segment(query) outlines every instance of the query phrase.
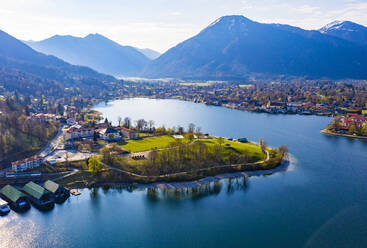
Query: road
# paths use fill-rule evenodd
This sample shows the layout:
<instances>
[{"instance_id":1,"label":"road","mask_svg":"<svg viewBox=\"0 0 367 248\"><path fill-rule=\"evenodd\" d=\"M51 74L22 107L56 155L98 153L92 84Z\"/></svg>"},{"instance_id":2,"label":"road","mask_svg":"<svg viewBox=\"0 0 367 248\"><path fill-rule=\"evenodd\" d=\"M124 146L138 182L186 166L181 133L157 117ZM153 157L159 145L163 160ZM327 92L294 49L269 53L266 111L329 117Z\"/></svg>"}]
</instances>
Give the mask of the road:
<instances>
[{"instance_id":1,"label":"road","mask_svg":"<svg viewBox=\"0 0 367 248\"><path fill-rule=\"evenodd\" d=\"M58 133L55 138L51 141L40 151L36 154L42 157L46 157L48 155L58 147L61 143L63 138L64 130L63 128L66 126L62 125L59 129Z\"/></svg>"}]
</instances>

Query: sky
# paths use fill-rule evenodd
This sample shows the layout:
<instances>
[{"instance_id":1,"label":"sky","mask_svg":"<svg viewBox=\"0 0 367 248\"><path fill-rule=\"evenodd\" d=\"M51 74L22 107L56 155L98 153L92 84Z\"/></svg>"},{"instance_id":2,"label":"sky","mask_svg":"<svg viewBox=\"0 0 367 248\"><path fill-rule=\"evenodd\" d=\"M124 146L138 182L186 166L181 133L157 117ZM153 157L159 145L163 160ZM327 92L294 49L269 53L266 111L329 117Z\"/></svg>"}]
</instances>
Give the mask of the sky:
<instances>
[{"instance_id":1,"label":"sky","mask_svg":"<svg viewBox=\"0 0 367 248\"><path fill-rule=\"evenodd\" d=\"M195 35L201 30L220 17L226 15L243 15L255 21L267 23L278 23L294 25L306 29L318 29L335 20L349 20L367 26L367 0L0 0L0 29L22 40L41 40L57 34L83 37L90 33L99 33L123 45L129 45L141 48L149 48L162 52Z\"/></svg>"}]
</instances>

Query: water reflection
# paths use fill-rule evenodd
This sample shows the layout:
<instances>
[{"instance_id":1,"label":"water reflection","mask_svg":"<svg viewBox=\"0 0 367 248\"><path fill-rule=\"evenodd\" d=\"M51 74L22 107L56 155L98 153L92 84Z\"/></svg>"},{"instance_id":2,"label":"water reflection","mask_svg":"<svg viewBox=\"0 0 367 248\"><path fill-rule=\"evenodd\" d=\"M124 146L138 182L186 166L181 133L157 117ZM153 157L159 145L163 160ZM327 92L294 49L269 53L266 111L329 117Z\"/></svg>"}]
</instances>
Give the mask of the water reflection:
<instances>
[{"instance_id":1,"label":"water reflection","mask_svg":"<svg viewBox=\"0 0 367 248\"><path fill-rule=\"evenodd\" d=\"M200 185L196 187L184 188L176 188L172 189L164 188L160 189L156 188L148 188L146 191L146 198L148 202L152 203L156 203L160 201L173 201L192 200L194 201L202 199L206 197L219 195L224 188L227 194L231 194L237 191L246 191L248 186L248 179L244 177L239 178L232 178L224 180L212 182L205 184Z\"/></svg>"}]
</instances>

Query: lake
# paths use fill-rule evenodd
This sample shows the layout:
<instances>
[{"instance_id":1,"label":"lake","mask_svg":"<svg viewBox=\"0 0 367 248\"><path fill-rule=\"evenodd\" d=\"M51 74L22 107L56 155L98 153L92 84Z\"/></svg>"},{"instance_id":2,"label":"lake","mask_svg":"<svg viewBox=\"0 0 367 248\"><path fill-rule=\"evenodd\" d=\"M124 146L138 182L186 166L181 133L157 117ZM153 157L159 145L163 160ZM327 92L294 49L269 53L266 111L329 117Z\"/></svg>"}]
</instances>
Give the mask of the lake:
<instances>
[{"instance_id":1,"label":"lake","mask_svg":"<svg viewBox=\"0 0 367 248\"><path fill-rule=\"evenodd\" d=\"M41 212L34 208L23 214L11 213L5 217L0 217L0 247L179 247L366 247L367 241L367 141L322 135L319 131L331 121L330 117L290 115L274 115L253 113L175 100L158 100L137 98L98 104L94 109L102 112L110 121L117 122L119 116L123 118L127 116L135 120L139 119L154 120L155 124L170 127L181 125L187 127L190 122L202 128L203 133L230 138L240 138L245 137L252 141L258 141L261 136L271 147L287 144L293 159L287 171L265 176L247 178L227 179L196 189L177 191L156 191L141 189L124 188L83 190L79 197L72 196L64 203L47 212Z\"/></svg>"}]
</instances>

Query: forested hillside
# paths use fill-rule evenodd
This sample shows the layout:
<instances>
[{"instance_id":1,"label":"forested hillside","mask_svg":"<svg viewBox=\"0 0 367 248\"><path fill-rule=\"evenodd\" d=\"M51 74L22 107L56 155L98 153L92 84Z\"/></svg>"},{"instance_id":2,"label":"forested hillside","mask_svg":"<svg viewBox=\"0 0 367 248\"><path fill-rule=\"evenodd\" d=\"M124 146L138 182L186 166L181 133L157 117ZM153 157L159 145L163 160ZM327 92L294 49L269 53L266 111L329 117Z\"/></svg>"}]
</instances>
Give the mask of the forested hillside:
<instances>
[{"instance_id":1,"label":"forested hillside","mask_svg":"<svg viewBox=\"0 0 367 248\"><path fill-rule=\"evenodd\" d=\"M57 134L58 128L56 123L41 122L37 120L32 119L27 116L28 112L26 105L17 104L14 100L8 99L6 100L0 100L0 168L5 164L18 159L35 154L40 149Z\"/></svg>"}]
</instances>

